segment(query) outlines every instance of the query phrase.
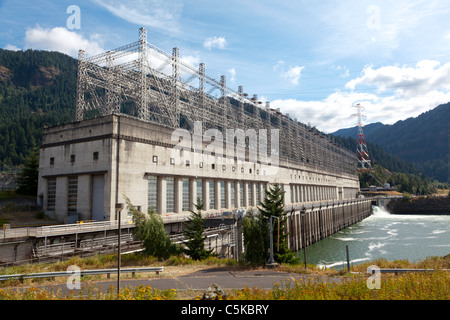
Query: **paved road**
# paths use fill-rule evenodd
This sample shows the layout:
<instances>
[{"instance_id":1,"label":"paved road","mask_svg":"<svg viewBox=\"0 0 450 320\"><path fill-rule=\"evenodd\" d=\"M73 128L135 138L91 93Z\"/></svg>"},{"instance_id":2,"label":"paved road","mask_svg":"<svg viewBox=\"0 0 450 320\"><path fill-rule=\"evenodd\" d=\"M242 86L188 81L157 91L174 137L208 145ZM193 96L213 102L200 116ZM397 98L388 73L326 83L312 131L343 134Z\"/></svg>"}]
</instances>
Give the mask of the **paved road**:
<instances>
[{"instance_id":1,"label":"paved road","mask_svg":"<svg viewBox=\"0 0 450 320\"><path fill-rule=\"evenodd\" d=\"M149 285L155 289L176 289L177 291L184 290L201 290L205 291L210 285L214 283L220 286L224 289L236 289L248 287L251 288L255 287L266 289L272 289L275 283L281 284L288 280L313 278L316 281L341 281L341 278L326 277L318 277L277 271L268 269L258 270L236 270L213 269L214 268L197 271L186 275L168 278L156 278L120 279L121 288L130 287L135 287L141 285ZM112 287L116 288L117 280L106 280L104 281L94 281L95 285L106 291ZM66 284L38 286L43 288L60 290L67 293L72 290L68 289ZM86 282L82 281L81 286ZM77 293L76 289L72 292Z\"/></svg>"}]
</instances>

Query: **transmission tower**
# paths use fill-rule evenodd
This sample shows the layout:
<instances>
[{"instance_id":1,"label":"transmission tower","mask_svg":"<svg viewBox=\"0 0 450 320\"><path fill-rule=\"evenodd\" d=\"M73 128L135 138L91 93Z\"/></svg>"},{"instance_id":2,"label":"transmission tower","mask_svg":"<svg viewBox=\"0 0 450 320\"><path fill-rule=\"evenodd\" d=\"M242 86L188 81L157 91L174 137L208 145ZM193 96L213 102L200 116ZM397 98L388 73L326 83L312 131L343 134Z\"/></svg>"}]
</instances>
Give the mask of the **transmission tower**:
<instances>
[{"instance_id":1,"label":"transmission tower","mask_svg":"<svg viewBox=\"0 0 450 320\"><path fill-rule=\"evenodd\" d=\"M363 121L367 119L362 113L364 109L359 103L353 106L357 108L357 113L353 115L356 116L358 120L357 124L358 128L357 141L357 152L358 170L360 171L371 170L371 161L369 156L364 134L363 131Z\"/></svg>"}]
</instances>

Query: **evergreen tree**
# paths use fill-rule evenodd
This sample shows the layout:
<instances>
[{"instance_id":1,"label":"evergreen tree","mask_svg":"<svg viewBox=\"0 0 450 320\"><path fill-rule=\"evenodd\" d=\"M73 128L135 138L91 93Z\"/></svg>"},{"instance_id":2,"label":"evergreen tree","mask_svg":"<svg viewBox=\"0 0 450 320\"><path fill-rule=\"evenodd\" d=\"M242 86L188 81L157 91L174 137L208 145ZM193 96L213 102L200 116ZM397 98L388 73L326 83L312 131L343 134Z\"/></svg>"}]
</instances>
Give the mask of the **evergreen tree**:
<instances>
[{"instance_id":1,"label":"evergreen tree","mask_svg":"<svg viewBox=\"0 0 450 320\"><path fill-rule=\"evenodd\" d=\"M275 218L272 219L274 224L273 230L274 248L274 259L280 263L297 263L299 259L295 255L288 247L287 242L288 233L286 231L287 217L287 213L284 209L284 192L278 184L274 184L267 189L265 198L258 208L261 214L261 218L265 220L268 225L271 216L278 218L278 222ZM267 237L271 236L268 232Z\"/></svg>"},{"instance_id":2,"label":"evergreen tree","mask_svg":"<svg viewBox=\"0 0 450 320\"><path fill-rule=\"evenodd\" d=\"M269 257L268 248L269 250L269 237L266 235L269 235L269 225L259 214L255 214L253 211L249 211L245 216L242 223L244 239L244 248L245 246L244 259L252 265L264 265Z\"/></svg>"},{"instance_id":3,"label":"evergreen tree","mask_svg":"<svg viewBox=\"0 0 450 320\"><path fill-rule=\"evenodd\" d=\"M33 149L26 159L25 167L22 170L19 177L19 181L17 191L19 194L35 196L37 195L38 181L39 157L37 149Z\"/></svg>"},{"instance_id":4,"label":"evergreen tree","mask_svg":"<svg viewBox=\"0 0 450 320\"><path fill-rule=\"evenodd\" d=\"M206 250L204 246L204 242L207 237L203 235L204 231L204 223L201 215L201 211L203 208L203 204L198 197L195 205L197 212L191 210L191 215L189 218L188 222L184 225L183 230L184 237L187 239L186 246L184 252L188 255L195 260L201 260L211 256L212 250Z\"/></svg>"}]
</instances>

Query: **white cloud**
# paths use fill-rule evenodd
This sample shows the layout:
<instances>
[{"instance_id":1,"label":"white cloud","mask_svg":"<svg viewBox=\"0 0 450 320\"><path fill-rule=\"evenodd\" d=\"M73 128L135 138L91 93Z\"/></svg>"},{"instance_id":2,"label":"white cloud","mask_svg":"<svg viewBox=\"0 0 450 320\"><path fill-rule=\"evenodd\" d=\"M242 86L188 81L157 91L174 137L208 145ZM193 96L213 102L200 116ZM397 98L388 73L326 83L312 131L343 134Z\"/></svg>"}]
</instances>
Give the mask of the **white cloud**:
<instances>
[{"instance_id":1,"label":"white cloud","mask_svg":"<svg viewBox=\"0 0 450 320\"><path fill-rule=\"evenodd\" d=\"M213 48L224 49L227 42L225 38L223 37L218 37L214 36L214 37L207 38L204 43L204 48L209 49L207 50L212 50Z\"/></svg>"},{"instance_id":2,"label":"white cloud","mask_svg":"<svg viewBox=\"0 0 450 320\"><path fill-rule=\"evenodd\" d=\"M38 26L34 28L28 29L25 34L25 48L30 48L43 50L56 51L64 53L77 58L79 48L85 50L87 55L91 56L105 51L101 46L98 40L86 39L80 34L62 27L57 27L50 29L45 29ZM98 35L94 35L94 39L98 39Z\"/></svg>"},{"instance_id":3,"label":"white cloud","mask_svg":"<svg viewBox=\"0 0 450 320\"><path fill-rule=\"evenodd\" d=\"M7 45L6 45L4 49L14 51L20 51L21 49L19 47L9 44Z\"/></svg>"},{"instance_id":4,"label":"white cloud","mask_svg":"<svg viewBox=\"0 0 450 320\"><path fill-rule=\"evenodd\" d=\"M282 77L288 80L291 84L296 85L298 85L302 70L304 69L304 67L296 66L294 67L290 67L287 71L282 74Z\"/></svg>"},{"instance_id":5,"label":"white cloud","mask_svg":"<svg viewBox=\"0 0 450 320\"><path fill-rule=\"evenodd\" d=\"M186 64L192 67L197 69L200 62L200 58L199 56L187 55L189 56L184 56L180 58L181 61Z\"/></svg>"},{"instance_id":6,"label":"white cloud","mask_svg":"<svg viewBox=\"0 0 450 320\"><path fill-rule=\"evenodd\" d=\"M270 102L276 108L280 108L282 112L287 113L304 123L309 123L323 131L330 133L342 128L355 126L357 122L353 105L359 103L365 107L364 114L367 118L366 123L381 122L385 124L392 124L407 117L415 117L439 105L450 101L450 63L442 65L437 61L429 60L422 60L413 67L401 66L387 66L376 69L370 66L365 67L360 77L348 81L346 85L346 91L338 91L319 101L305 101L293 99L281 99ZM358 89L367 85L373 93L368 93Z\"/></svg>"},{"instance_id":7,"label":"white cloud","mask_svg":"<svg viewBox=\"0 0 450 320\"><path fill-rule=\"evenodd\" d=\"M295 67L290 66L286 72L285 63L283 60L279 60L275 66L273 68L274 71L278 72L283 79L288 80L289 83L293 85L298 85L301 75L302 70L303 72L304 66L293 66Z\"/></svg>"},{"instance_id":8,"label":"white cloud","mask_svg":"<svg viewBox=\"0 0 450 320\"><path fill-rule=\"evenodd\" d=\"M157 28L164 31L174 32L178 32L179 28L178 19L179 21L183 6L182 2L178 0L165 1L157 0L131 0L127 1L111 0L94 0L97 4L105 8L114 15L131 23L141 26L152 28Z\"/></svg>"},{"instance_id":9,"label":"white cloud","mask_svg":"<svg viewBox=\"0 0 450 320\"><path fill-rule=\"evenodd\" d=\"M236 72L235 68L232 68L228 70L228 72L230 75L230 81L233 85L235 83L236 79Z\"/></svg>"},{"instance_id":10,"label":"white cloud","mask_svg":"<svg viewBox=\"0 0 450 320\"><path fill-rule=\"evenodd\" d=\"M411 97L420 96L434 90L450 90L450 62L441 66L439 61L429 60L422 60L413 67L401 66L388 66L374 69L370 66L365 67L362 76L346 83L346 88L353 90L358 86L375 86L380 93L388 91L394 91L398 97Z\"/></svg>"}]
</instances>

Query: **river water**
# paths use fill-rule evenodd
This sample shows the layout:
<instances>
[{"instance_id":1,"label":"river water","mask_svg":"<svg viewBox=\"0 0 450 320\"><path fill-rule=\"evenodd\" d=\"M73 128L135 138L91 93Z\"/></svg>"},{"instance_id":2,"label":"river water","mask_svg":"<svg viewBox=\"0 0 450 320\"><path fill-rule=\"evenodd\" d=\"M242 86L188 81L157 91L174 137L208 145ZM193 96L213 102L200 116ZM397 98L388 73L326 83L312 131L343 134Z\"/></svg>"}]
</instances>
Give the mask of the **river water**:
<instances>
[{"instance_id":1,"label":"river water","mask_svg":"<svg viewBox=\"0 0 450 320\"><path fill-rule=\"evenodd\" d=\"M308 264L313 264L330 268L346 268L346 244L349 248L349 256L351 265L383 258L389 261L405 259L414 262L433 256L444 256L450 253L450 216L402 215L393 215L374 205L373 215L325 239L319 241L307 247L306 251ZM304 254L302 250L296 253L303 260Z\"/></svg>"}]
</instances>

